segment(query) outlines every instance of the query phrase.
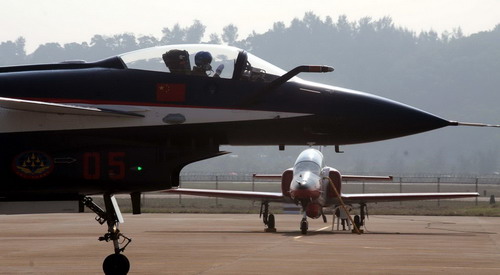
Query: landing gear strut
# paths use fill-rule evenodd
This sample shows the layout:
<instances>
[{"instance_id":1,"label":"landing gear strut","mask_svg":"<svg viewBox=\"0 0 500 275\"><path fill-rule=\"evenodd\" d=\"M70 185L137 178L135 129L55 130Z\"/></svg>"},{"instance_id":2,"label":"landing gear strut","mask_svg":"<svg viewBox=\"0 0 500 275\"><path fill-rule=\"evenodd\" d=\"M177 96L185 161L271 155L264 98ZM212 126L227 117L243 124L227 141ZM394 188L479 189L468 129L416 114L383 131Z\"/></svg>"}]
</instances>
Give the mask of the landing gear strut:
<instances>
[{"instance_id":1,"label":"landing gear strut","mask_svg":"<svg viewBox=\"0 0 500 275\"><path fill-rule=\"evenodd\" d=\"M117 204L115 197L109 194L105 194L103 197L106 211L93 202L92 198L88 197L83 197L82 203L98 215L94 218L102 225L106 222L108 226L108 232L99 238L99 241L113 242L114 250L114 254L109 255L103 262L103 270L105 274L110 275L127 274L130 268L130 263L126 256L119 253L122 253L131 241L131 239L123 235L118 228L120 223L123 223L123 218Z\"/></svg>"},{"instance_id":2,"label":"landing gear strut","mask_svg":"<svg viewBox=\"0 0 500 275\"><path fill-rule=\"evenodd\" d=\"M362 229L360 228L364 227L365 221L365 216L367 216L367 205L363 203L361 204L360 205L360 215L356 215L354 218L354 222L358 229L362 231Z\"/></svg>"},{"instance_id":3,"label":"landing gear strut","mask_svg":"<svg viewBox=\"0 0 500 275\"><path fill-rule=\"evenodd\" d=\"M360 220L361 226L364 226L365 222L365 217L368 217L368 209L366 204L362 203L361 205L360 203Z\"/></svg>"},{"instance_id":4,"label":"landing gear strut","mask_svg":"<svg viewBox=\"0 0 500 275\"><path fill-rule=\"evenodd\" d=\"M301 233L304 235L306 235L308 230L308 225L307 218L303 218L301 221L300 225Z\"/></svg>"},{"instance_id":5,"label":"landing gear strut","mask_svg":"<svg viewBox=\"0 0 500 275\"><path fill-rule=\"evenodd\" d=\"M276 232L275 223L275 218L273 214L269 214L269 203L267 202L262 202L261 204L260 213L259 217L262 217L263 218L263 222L267 227L265 230L265 232Z\"/></svg>"},{"instance_id":6,"label":"landing gear strut","mask_svg":"<svg viewBox=\"0 0 500 275\"><path fill-rule=\"evenodd\" d=\"M308 224L306 211L306 207L304 205L303 207L303 217L300 223L300 229L302 234L305 235L307 234L308 228ZM305 205L307 204L302 204Z\"/></svg>"}]
</instances>

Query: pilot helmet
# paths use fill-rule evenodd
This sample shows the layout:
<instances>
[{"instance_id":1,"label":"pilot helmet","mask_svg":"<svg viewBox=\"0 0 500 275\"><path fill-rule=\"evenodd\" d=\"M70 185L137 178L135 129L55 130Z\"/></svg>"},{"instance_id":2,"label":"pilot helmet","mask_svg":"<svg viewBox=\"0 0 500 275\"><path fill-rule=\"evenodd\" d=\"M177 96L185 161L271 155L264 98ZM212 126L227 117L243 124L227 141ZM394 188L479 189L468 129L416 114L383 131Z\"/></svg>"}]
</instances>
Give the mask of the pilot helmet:
<instances>
[{"instance_id":1,"label":"pilot helmet","mask_svg":"<svg viewBox=\"0 0 500 275\"><path fill-rule=\"evenodd\" d=\"M195 56L195 63L198 67L202 68L207 71L212 69L210 65L210 64L212 61L212 56L209 52L203 51L199 51Z\"/></svg>"}]
</instances>

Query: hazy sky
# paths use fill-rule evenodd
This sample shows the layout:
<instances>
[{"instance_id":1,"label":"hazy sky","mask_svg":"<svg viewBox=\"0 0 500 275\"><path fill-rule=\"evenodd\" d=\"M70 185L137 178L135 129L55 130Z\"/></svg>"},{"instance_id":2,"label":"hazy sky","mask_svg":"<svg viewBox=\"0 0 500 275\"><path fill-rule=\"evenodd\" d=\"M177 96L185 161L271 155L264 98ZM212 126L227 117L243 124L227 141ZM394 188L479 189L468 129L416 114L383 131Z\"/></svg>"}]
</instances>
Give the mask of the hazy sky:
<instances>
[{"instance_id":1,"label":"hazy sky","mask_svg":"<svg viewBox=\"0 0 500 275\"><path fill-rule=\"evenodd\" d=\"M16 39L21 36L26 37L28 54L40 44L50 42L64 43L89 41L94 34L110 35L128 32L138 35L153 35L159 38L164 27L172 27L176 22L184 27L189 26L197 19L207 26L206 36L212 33L221 33L224 26L233 23L239 28L239 38L244 38L253 31L261 33L271 28L274 22L281 21L288 25L295 18L302 18L305 12L312 11L323 19L330 15L335 21L339 15L345 14L350 21L368 16L376 19L386 16L391 16L396 25L404 26L416 32L434 30L440 33L445 30L451 31L460 25L465 35L486 30L490 30L500 23L500 0L304 0L300 1L292 0L283 1L263 0L232 1L220 0L203 1L185 0L179 1L133 0L0 0L0 42Z\"/></svg>"}]
</instances>

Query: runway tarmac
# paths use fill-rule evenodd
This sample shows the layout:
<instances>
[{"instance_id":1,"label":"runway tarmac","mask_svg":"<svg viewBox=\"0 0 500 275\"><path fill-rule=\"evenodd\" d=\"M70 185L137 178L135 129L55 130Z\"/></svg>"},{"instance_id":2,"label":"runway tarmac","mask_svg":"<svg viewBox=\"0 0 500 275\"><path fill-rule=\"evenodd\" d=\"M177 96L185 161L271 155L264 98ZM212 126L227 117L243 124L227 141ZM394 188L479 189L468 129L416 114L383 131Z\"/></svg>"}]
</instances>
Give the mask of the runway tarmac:
<instances>
[{"instance_id":1,"label":"runway tarmac","mask_svg":"<svg viewBox=\"0 0 500 275\"><path fill-rule=\"evenodd\" d=\"M342 231L331 231L331 220L325 225L321 219L309 221L310 234L304 236L299 233L300 215L276 215L277 233L264 233L263 226L257 214L147 214L137 215L125 214L125 223L121 225L121 232L134 240L124 252L131 262L131 274L363 274L500 274L500 218L475 217L385 216L371 216L367 222L367 231L363 236ZM106 227L95 222L93 214L0 215L0 274L102 274L102 260L113 251L111 243L100 242L96 239L106 232Z\"/></svg>"}]
</instances>

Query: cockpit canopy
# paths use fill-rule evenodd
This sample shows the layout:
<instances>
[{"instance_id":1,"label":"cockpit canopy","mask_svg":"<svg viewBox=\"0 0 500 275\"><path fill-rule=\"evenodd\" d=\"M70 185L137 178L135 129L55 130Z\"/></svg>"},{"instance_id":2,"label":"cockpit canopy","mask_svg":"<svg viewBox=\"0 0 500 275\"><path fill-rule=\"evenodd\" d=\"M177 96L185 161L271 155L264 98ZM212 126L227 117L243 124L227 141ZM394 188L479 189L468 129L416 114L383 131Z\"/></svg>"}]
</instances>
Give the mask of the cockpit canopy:
<instances>
[{"instance_id":1,"label":"cockpit canopy","mask_svg":"<svg viewBox=\"0 0 500 275\"><path fill-rule=\"evenodd\" d=\"M324 166L322 153L320 151L313 149L307 149L302 152L298 157L294 165L294 174L301 173L305 171L310 171L315 174L319 175L322 167Z\"/></svg>"},{"instance_id":2,"label":"cockpit canopy","mask_svg":"<svg viewBox=\"0 0 500 275\"><path fill-rule=\"evenodd\" d=\"M200 44L187 44L185 45L173 45L156 47L143 49L123 54L119 56L128 69L145 70L188 75L203 75L210 77L217 77L236 80L243 79L254 81L271 81L286 73L285 71L255 56L240 49L233 47L220 45ZM203 70L198 66L199 60L194 58L202 53L206 56L207 51L212 57L210 64L204 64ZM200 74L200 70L206 73ZM208 62L206 57L204 62Z\"/></svg>"}]
</instances>

